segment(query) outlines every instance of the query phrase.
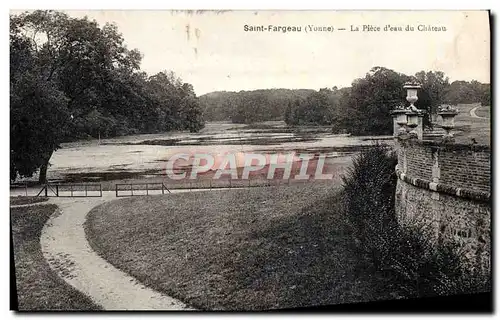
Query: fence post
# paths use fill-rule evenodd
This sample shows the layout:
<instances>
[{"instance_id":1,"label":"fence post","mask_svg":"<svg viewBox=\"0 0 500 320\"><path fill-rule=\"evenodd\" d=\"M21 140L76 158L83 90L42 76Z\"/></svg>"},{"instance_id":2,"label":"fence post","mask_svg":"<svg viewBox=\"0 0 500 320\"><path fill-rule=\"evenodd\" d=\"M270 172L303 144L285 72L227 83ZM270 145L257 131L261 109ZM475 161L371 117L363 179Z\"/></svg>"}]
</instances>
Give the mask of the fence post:
<instances>
[{"instance_id":1,"label":"fence post","mask_svg":"<svg viewBox=\"0 0 500 320\"><path fill-rule=\"evenodd\" d=\"M102 197L102 186L100 183L99 186L100 197Z\"/></svg>"},{"instance_id":2,"label":"fence post","mask_svg":"<svg viewBox=\"0 0 500 320\"><path fill-rule=\"evenodd\" d=\"M56 185L56 196L59 197L59 187L58 189L59 185Z\"/></svg>"},{"instance_id":3,"label":"fence post","mask_svg":"<svg viewBox=\"0 0 500 320\"><path fill-rule=\"evenodd\" d=\"M163 182L161 188L162 192L162 196L164 193L164 186Z\"/></svg>"},{"instance_id":4,"label":"fence post","mask_svg":"<svg viewBox=\"0 0 500 320\"><path fill-rule=\"evenodd\" d=\"M133 196L133 188L132 184L130 184L131 196Z\"/></svg>"},{"instance_id":5,"label":"fence post","mask_svg":"<svg viewBox=\"0 0 500 320\"><path fill-rule=\"evenodd\" d=\"M146 195L148 195L148 183L146 183Z\"/></svg>"},{"instance_id":6,"label":"fence post","mask_svg":"<svg viewBox=\"0 0 500 320\"><path fill-rule=\"evenodd\" d=\"M46 183L45 186L45 197L48 197L48 188Z\"/></svg>"},{"instance_id":7,"label":"fence post","mask_svg":"<svg viewBox=\"0 0 500 320\"><path fill-rule=\"evenodd\" d=\"M115 194L117 198L118 196L118 184L115 184Z\"/></svg>"},{"instance_id":8,"label":"fence post","mask_svg":"<svg viewBox=\"0 0 500 320\"><path fill-rule=\"evenodd\" d=\"M70 185L70 194L72 198L73 196L73 185Z\"/></svg>"}]
</instances>

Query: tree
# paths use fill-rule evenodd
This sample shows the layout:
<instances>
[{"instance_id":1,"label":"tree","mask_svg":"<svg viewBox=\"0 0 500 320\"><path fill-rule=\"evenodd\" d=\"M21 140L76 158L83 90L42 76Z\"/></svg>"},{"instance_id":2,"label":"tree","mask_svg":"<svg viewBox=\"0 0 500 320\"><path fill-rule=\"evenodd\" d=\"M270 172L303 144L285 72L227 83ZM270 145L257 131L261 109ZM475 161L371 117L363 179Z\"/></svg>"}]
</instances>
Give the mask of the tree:
<instances>
[{"instance_id":1,"label":"tree","mask_svg":"<svg viewBox=\"0 0 500 320\"><path fill-rule=\"evenodd\" d=\"M48 163L53 151L59 147L59 142L66 133L70 118L67 108L67 100L63 93L56 88L52 83L40 80L37 76L27 73L20 77L15 83L11 84L11 93L10 97L11 113L10 117L11 125L10 131L11 141L10 165L11 171L11 179L15 180L17 176L30 176L40 167L39 181L45 182Z\"/></svg>"},{"instance_id":2,"label":"tree","mask_svg":"<svg viewBox=\"0 0 500 320\"><path fill-rule=\"evenodd\" d=\"M147 84L150 95L153 99L153 103L159 116L158 126L163 130L189 130L195 133L204 127L204 121L202 115L202 108L191 84L185 83L172 72L158 72L149 78Z\"/></svg>"},{"instance_id":3,"label":"tree","mask_svg":"<svg viewBox=\"0 0 500 320\"><path fill-rule=\"evenodd\" d=\"M445 97L446 91L450 86L448 77L445 77L444 73L440 71L432 72L434 71L419 71L415 76L416 81L422 85L422 87L419 91L418 96L419 98L415 104L416 107L426 112L424 115L424 127L432 128L432 115L437 114L437 108L445 102Z\"/></svg>"},{"instance_id":4,"label":"tree","mask_svg":"<svg viewBox=\"0 0 500 320\"><path fill-rule=\"evenodd\" d=\"M392 134L392 120L389 114L392 109L403 101L405 96L405 92L403 86L408 77L389 69L381 67L375 67L368 72L365 77L354 81L348 96L343 99L348 113L348 118L343 128L356 135L373 134Z\"/></svg>"},{"instance_id":5,"label":"tree","mask_svg":"<svg viewBox=\"0 0 500 320\"><path fill-rule=\"evenodd\" d=\"M13 68L11 72L11 108L13 112L11 131L16 132L21 127L28 130L22 123L29 123L31 134L20 134L34 140L29 142L22 138L11 141L11 154L16 155L27 148L32 152L28 156L13 157L12 169L22 175L32 175L34 166L40 167L39 183L45 182L49 159L61 142L68 138L69 113L75 118L83 118L91 112L102 107L102 97L106 95L106 79L115 66L136 67L130 57L136 58L136 52L130 53L123 45L123 40L117 32L116 27L107 25L101 30L95 21L90 21L86 18L81 19L69 18L66 14L52 11L36 11L11 17L11 64ZM16 56L21 49L21 57L29 57L30 63L20 61ZM30 144L36 145L38 150L29 149Z\"/></svg>"},{"instance_id":6,"label":"tree","mask_svg":"<svg viewBox=\"0 0 500 320\"><path fill-rule=\"evenodd\" d=\"M219 121L230 120L235 123L249 123L261 121L284 120L284 115L290 102L294 102L297 99L303 99L315 90L303 89L294 90L290 89L264 89L259 90L234 92L227 92L223 91L213 92L200 96L200 103L203 110L204 119L208 121Z\"/></svg>"},{"instance_id":7,"label":"tree","mask_svg":"<svg viewBox=\"0 0 500 320\"><path fill-rule=\"evenodd\" d=\"M292 119L292 103L293 102L289 101L285 110L284 116L284 120L287 125L291 125L293 120Z\"/></svg>"},{"instance_id":8,"label":"tree","mask_svg":"<svg viewBox=\"0 0 500 320\"><path fill-rule=\"evenodd\" d=\"M40 169L39 181L44 184L49 160L61 142L92 136L111 136L142 132L156 132L176 129L195 131L203 128L202 111L192 85L183 82L172 72L163 72L151 77L140 71L141 55L139 51L127 49L122 36L114 24L106 24L102 27L87 18L72 18L58 11L37 11L10 16L11 118L11 179L19 176L31 176Z\"/></svg>"},{"instance_id":9,"label":"tree","mask_svg":"<svg viewBox=\"0 0 500 320\"><path fill-rule=\"evenodd\" d=\"M481 96L478 91L478 86L473 84L466 81L453 81L446 92L445 97L447 102L454 105L459 104L476 103L481 101Z\"/></svg>"},{"instance_id":10,"label":"tree","mask_svg":"<svg viewBox=\"0 0 500 320\"><path fill-rule=\"evenodd\" d=\"M30 176L40 167L40 181L45 181L48 162L54 150L58 148L60 139L67 133L67 128L70 118L67 108L67 99L52 77L48 77L44 72L44 67L33 49L34 38L29 38L20 31L24 21L15 17L11 17L10 34L10 64L11 68L10 77L10 134L11 138L10 149L10 160L11 180L15 180L17 176Z\"/></svg>"},{"instance_id":11,"label":"tree","mask_svg":"<svg viewBox=\"0 0 500 320\"><path fill-rule=\"evenodd\" d=\"M199 101L194 92L194 89L192 85L188 83L183 83L180 88L181 94L181 98L180 107L181 122L183 125L183 129L187 129L191 132L197 132L204 127L204 123L202 111Z\"/></svg>"}]
</instances>

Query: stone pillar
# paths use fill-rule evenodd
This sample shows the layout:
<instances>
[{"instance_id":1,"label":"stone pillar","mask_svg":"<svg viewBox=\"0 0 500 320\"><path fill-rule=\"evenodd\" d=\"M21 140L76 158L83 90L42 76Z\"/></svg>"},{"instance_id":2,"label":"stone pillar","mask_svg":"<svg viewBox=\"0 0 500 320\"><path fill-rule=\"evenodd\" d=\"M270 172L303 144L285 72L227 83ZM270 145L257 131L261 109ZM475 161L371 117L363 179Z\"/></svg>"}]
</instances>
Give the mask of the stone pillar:
<instances>
[{"instance_id":1,"label":"stone pillar","mask_svg":"<svg viewBox=\"0 0 500 320\"><path fill-rule=\"evenodd\" d=\"M393 118L393 137L397 138L400 135L406 133L407 115L406 116L407 111L402 106L391 111L391 114Z\"/></svg>"},{"instance_id":2,"label":"stone pillar","mask_svg":"<svg viewBox=\"0 0 500 320\"><path fill-rule=\"evenodd\" d=\"M440 175L439 156L439 148L432 148L432 164L433 162L432 169L432 183L436 184L439 183ZM432 187L431 185L431 189L432 191ZM438 190L433 190L436 191Z\"/></svg>"},{"instance_id":3,"label":"stone pillar","mask_svg":"<svg viewBox=\"0 0 500 320\"><path fill-rule=\"evenodd\" d=\"M417 115L418 119L417 132L417 137L419 140L423 140L423 115L424 114L420 113Z\"/></svg>"},{"instance_id":4,"label":"stone pillar","mask_svg":"<svg viewBox=\"0 0 500 320\"><path fill-rule=\"evenodd\" d=\"M422 114L419 109L418 111L407 111L408 122L407 126L409 130L409 137L412 138L422 140L423 138L423 114Z\"/></svg>"}]
</instances>

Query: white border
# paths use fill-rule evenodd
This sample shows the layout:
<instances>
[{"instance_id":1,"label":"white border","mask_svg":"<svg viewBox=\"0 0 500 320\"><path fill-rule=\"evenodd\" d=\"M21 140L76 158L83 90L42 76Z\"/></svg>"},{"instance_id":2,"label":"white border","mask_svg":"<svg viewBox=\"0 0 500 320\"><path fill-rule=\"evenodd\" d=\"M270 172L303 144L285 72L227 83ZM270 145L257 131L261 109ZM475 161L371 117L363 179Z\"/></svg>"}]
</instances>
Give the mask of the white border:
<instances>
[{"instance_id":1,"label":"white border","mask_svg":"<svg viewBox=\"0 0 500 320\"><path fill-rule=\"evenodd\" d=\"M164 3L156 0L126 1L113 2L100 0L89 0L82 2L72 2L67 1L8 1L2 2L2 8L6 6L1 16L3 29L2 36L2 60L6 65L9 58L8 37L8 13L10 9L133 9L232 9L236 10L253 9L282 9L291 10L295 9L346 10L376 9L381 10L441 10L492 9L493 14L499 15L498 5L500 1L492 0L459 0L449 1L421 0L408 2L383 0L369 1L350 0L327 4L325 0L289 1L256 0L243 2L229 1L199 1L188 0ZM3 162L1 179L2 194L6 195L2 198L3 218L1 225L4 230L1 234L3 236L1 256L5 262L1 264L2 274L2 317L12 318L17 315L9 311L9 268L8 259L10 250L8 241L9 211L8 187L7 182L8 178L9 156L9 115L8 111L9 101L8 85L9 75L7 70L3 78L3 102L0 128L2 132L1 136L3 156L0 158ZM112 316L118 318L142 317L144 315L127 315L121 314ZM244 315L226 314L227 317L237 316L247 318L254 316L253 314ZM498 232L498 218L495 218L494 232ZM43 319L52 318L56 315L38 315ZM494 90L495 102L497 97L498 87L495 83ZM439 318L455 318L459 315L439 316ZM422 315L427 319L437 318L437 316ZM495 69L491 71L497 74L499 64L495 64ZM337 318L343 318L347 315L338 314L333 316ZM498 264L494 261L496 275L498 275ZM498 299L498 292L495 293L495 306ZM387 318L389 315L379 315L380 318ZM499 136L495 135L495 141L499 141ZM287 317L308 315L296 315L286 315ZM178 314L172 314L176 317L183 316ZM163 316L167 314L156 314L156 316ZM495 22L498 26L498 15ZM94 316L94 313L83 316ZM217 313L216 317L223 316ZM277 313L272 316L281 316ZM353 318L362 318L360 315ZM400 318L399 314L394 316ZM498 117L494 117L497 122ZM270 316L259 314L261 316Z\"/></svg>"}]
</instances>

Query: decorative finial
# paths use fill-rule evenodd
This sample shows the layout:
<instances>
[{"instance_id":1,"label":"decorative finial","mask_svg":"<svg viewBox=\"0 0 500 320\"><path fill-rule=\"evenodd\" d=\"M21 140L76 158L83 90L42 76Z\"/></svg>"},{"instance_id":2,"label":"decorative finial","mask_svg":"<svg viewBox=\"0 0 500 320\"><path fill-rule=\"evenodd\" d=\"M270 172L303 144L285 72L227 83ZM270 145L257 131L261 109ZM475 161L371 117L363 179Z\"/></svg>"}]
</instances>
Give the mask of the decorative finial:
<instances>
[{"instance_id":1,"label":"decorative finial","mask_svg":"<svg viewBox=\"0 0 500 320\"><path fill-rule=\"evenodd\" d=\"M399 104L395 106L394 110L405 110L407 109L403 104Z\"/></svg>"}]
</instances>

